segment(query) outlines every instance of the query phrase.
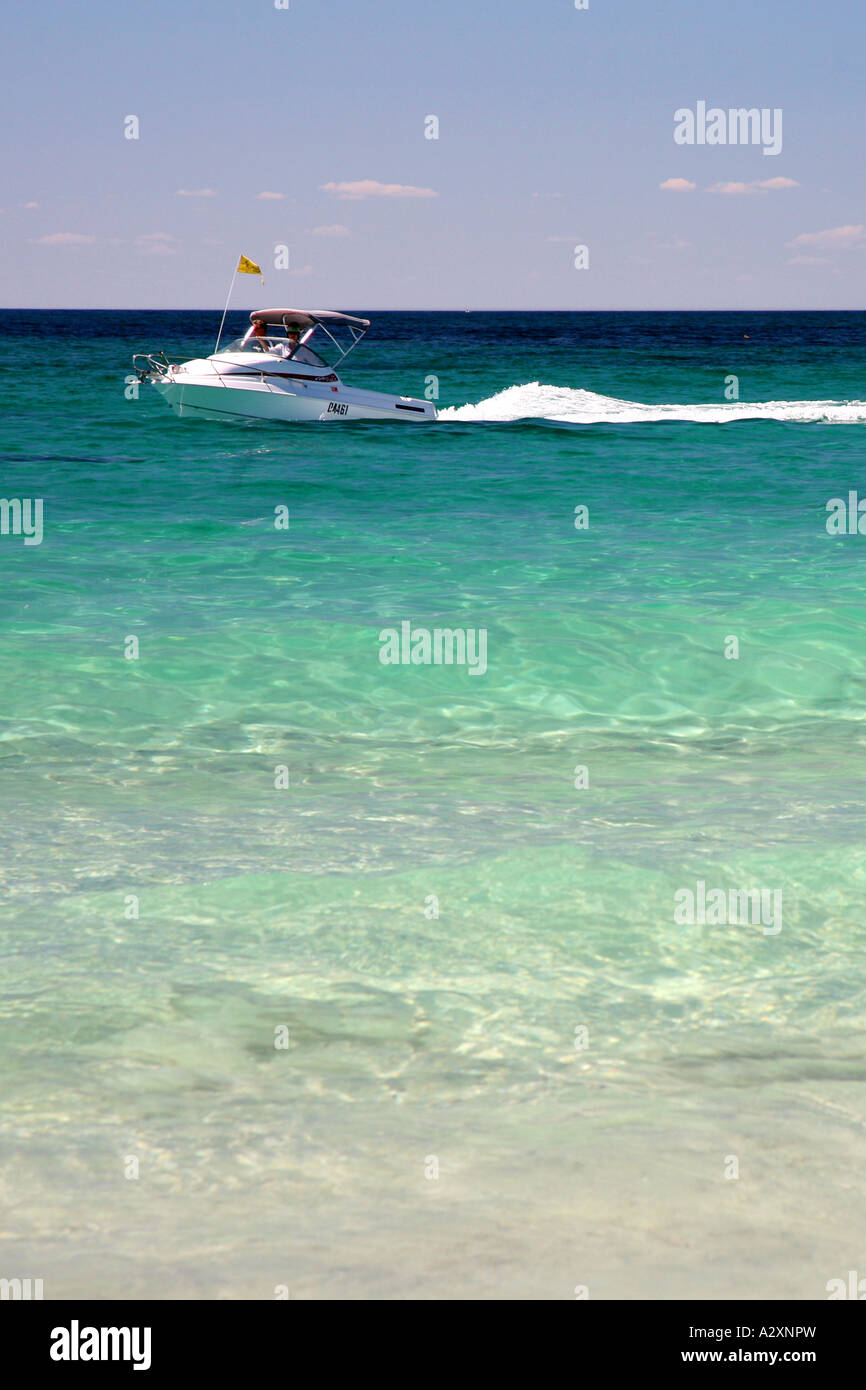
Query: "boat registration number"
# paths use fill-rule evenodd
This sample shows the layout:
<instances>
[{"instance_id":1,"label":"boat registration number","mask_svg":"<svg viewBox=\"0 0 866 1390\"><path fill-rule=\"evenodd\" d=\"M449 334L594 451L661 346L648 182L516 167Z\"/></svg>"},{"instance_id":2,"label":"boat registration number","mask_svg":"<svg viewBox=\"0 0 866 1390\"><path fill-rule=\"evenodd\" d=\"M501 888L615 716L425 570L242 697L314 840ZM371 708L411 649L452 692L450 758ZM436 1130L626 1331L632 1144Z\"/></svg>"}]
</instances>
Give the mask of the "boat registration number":
<instances>
[{"instance_id":1,"label":"boat registration number","mask_svg":"<svg viewBox=\"0 0 866 1390\"><path fill-rule=\"evenodd\" d=\"M348 411L348 404L339 402L331 402L328 406L326 413L334 415L346 415Z\"/></svg>"}]
</instances>

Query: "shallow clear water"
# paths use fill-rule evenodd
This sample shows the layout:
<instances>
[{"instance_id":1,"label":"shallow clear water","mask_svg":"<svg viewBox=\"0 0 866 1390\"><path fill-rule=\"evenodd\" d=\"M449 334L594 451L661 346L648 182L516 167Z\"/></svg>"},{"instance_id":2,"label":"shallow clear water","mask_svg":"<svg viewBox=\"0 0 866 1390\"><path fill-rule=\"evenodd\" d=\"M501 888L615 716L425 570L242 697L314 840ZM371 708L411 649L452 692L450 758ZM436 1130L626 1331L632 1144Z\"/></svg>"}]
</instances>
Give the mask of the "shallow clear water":
<instances>
[{"instance_id":1,"label":"shallow clear water","mask_svg":"<svg viewBox=\"0 0 866 1390\"><path fill-rule=\"evenodd\" d=\"M297 1297L569 1297L580 1283L595 1297L823 1297L826 1282L863 1263L864 1001L863 765L866 713L865 538L828 535L826 503L861 483L866 314L496 315L378 315L347 381L420 395L435 374L443 418L432 426L289 427L178 421L151 392L124 399L131 352L164 348L177 359L201 354L218 315L0 314L3 496L44 498L43 544L0 536L2 861L3 1274L44 1278L46 1296L267 1297L282 1283ZM407 619L414 627L487 629L487 668L381 664L379 633ZM674 895L701 880L710 888L780 890L782 924L677 922ZM724 400L728 374L739 376L739 401ZM278 506L290 508L289 531L273 528Z\"/></svg>"}]
</instances>

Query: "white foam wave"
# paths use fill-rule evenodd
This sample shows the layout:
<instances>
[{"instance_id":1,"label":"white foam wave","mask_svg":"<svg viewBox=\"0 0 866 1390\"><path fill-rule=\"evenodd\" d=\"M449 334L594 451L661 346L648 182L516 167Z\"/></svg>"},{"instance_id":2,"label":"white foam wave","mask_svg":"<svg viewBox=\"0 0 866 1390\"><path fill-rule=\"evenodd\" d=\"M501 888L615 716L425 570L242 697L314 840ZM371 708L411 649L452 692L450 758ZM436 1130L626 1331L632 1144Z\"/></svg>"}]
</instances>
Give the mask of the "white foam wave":
<instances>
[{"instance_id":1,"label":"white foam wave","mask_svg":"<svg viewBox=\"0 0 866 1390\"><path fill-rule=\"evenodd\" d=\"M681 421L701 423L726 423L739 420L763 420L847 424L866 423L866 401L775 401L755 403L737 402L710 404L667 404L651 405L612 398L588 391L533 382L510 387L479 403L445 408L437 412L440 421L506 422L531 419L578 424L609 423L644 423L660 421Z\"/></svg>"}]
</instances>

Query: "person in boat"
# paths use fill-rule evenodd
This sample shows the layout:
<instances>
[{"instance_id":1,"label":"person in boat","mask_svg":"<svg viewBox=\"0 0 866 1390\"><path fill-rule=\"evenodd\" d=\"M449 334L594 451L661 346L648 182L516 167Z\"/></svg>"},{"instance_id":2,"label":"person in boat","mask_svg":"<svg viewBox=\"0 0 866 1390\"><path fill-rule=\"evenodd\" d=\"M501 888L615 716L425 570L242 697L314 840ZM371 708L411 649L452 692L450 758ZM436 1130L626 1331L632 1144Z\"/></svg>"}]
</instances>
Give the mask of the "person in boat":
<instances>
[{"instance_id":1,"label":"person in boat","mask_svg":"<svg viewBox=\"0 0 866 1390\"><path fill-rule=\"evenodd\" d=\"M298 335L287 333L287 341L276 339L270 346L268 350L275 356L283 359L287 359L293 356L298 344Z\"/></svg>"},{"instance_id":2,"label":"person in boat","mask_svg":"<svg viewBox=\"0 0 866 1390\"><path fill-rule=\"evenodd\" d=\"M285 341L277 339L266 349L274 355L283 359L287 359L295 356L299 346L299 332L287 329Z\"/></svg>"},{"instance_id":3,"label":"person in boat","mask_svg":"<svg viewBox=\"0 0 866 1390\"><path fill-rule=\"evenodd\" d=\"M253 336L257 339L260 349L265 352L269 352L269 345L267 339L267 325L264 320L256 319L253 325Z\"/></svg>"},{"instance_id":4,"label":"person in boat","mask_svg":"<svg viewBox=\"0 0 866 1390\"><path fill-rule=\"evenodd\" d=\"M298 330L287 329L287 342L285 356L297 362L315 366L323 366L322 360L301 342L300 334Z\"/></svg>"}]
</instances>

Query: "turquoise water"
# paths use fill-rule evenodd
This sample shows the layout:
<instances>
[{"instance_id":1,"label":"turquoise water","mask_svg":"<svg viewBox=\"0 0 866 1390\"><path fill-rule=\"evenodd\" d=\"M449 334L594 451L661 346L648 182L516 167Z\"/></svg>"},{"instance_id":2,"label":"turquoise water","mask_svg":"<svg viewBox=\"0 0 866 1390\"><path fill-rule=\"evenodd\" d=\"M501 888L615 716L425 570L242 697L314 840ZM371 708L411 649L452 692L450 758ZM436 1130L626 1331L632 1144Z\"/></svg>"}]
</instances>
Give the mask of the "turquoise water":
<instances>
[{"instance_id":1,"label":"turquoise water","mask_svg":"<svg viewBox=\"0 0 866 1390\"><path fill-rule=\"evenodd\" d=\"M569 1298L580 1284L594 1297L823 1298L826 1281L866 1262L860 1181L866 1115L863 809L866 673L862 535L828 535L826 501L862 487L866 314L825 314L378 315L347 381L417 395L438 378L438 423L310 427L178 421L152 391L123 394L132 352L162 348L180 360L208 349L218 314L0 314L2 495L45 499L42 545L0 536L2 729L2 1168L5 1190L1 1275L43 1277L46 1296L270 1298L281 1284L296 1298ZM487 629L487 668L381 664L379 632L407 620L415 627ZM781 890L783 924L677 922L674 895L701 880L711 888Z\"/></svg>"}]
</instances>

